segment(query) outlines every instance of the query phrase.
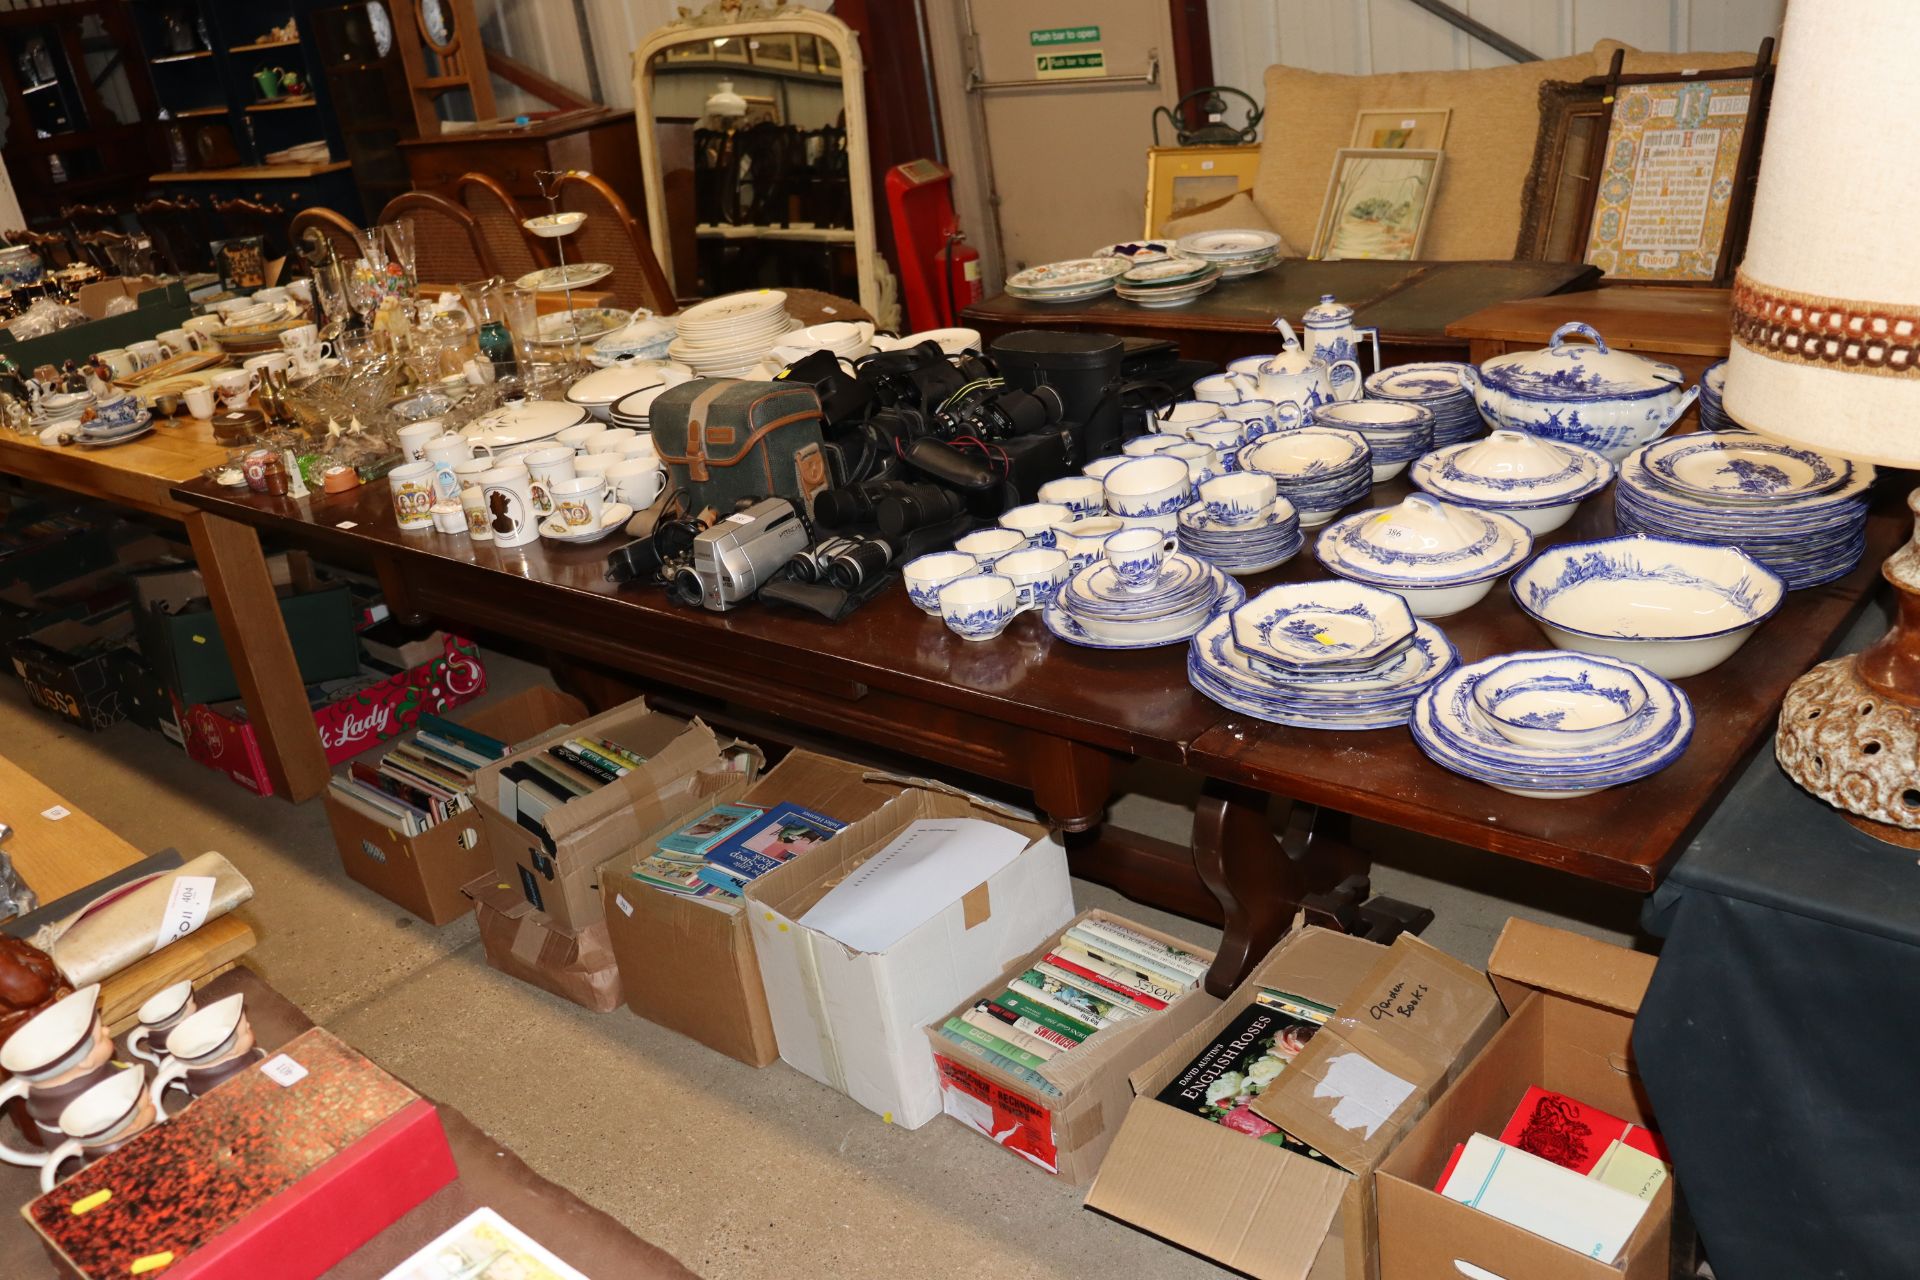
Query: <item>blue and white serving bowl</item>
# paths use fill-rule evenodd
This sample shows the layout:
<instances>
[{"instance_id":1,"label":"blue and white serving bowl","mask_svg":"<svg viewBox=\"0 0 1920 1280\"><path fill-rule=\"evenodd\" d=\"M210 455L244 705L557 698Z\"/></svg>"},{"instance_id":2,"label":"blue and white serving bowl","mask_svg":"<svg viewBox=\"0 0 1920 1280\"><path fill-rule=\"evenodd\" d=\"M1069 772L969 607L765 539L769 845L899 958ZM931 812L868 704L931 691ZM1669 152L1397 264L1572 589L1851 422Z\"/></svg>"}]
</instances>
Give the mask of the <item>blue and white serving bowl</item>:
<instances>
[{"instance_id":1,"label":"blue and white serving bowl","mask_svg":"<svg viewBox=\"0 0 1920 1280\"><path fill-rule=\"evenodd\" d=\"M1477 406L1490 426L1530 432L1548 439L1592 449L1616 462L1631 450L1667 431L1698 395L1676 367L1629 353L1612 351L1594 328L1574 321L1555 330L1546 349L1504 354L1484 362L1478 371ZM1572 335L1587 338L1585 345L1566 341Z\"/></svg>"},{"instance_id":2,"label":"blue and white serving bowl","mask_svg":"<svg viewBox=\"0 0 1920 1280\"><path fill-rule=\"evenodd\" d=\"M1394 592L1404 598L1416 617L1445 617L1470 607L1486 595L1497 578L1522 562L1531 551L1531 535L1519 522L1500 513L1451 505L1425 494L1413 494L1395 507L1360 512L1329 525L1316 542L1316 556L1336 576Z\"/></svg>"},{"instance_id":3,"label":"blue and white serving bowl","mask_svg":"<svg viewBox=\"0 0 1920 1280\"><path fill-rule=\"evenodd\" d=\"M1411 645L1417 624L1405 601L1393 593L1355 583L1331 580L1283 584L1269 589L1232 613L1233 645L1257 667L1284 678L1313 672L1372 669Z\"/></svg>"},{"instance_id":4,"label":"blue and white serving bowl","mask_svg":"<svg viewBox=\"0 0 1920 1280\"><path fill-rule=\"evenodd\" d=\"M1409 462L1427 452L1433 445L1433 413L1421 405L1375 399L1340 401L1317 407L1311 415L1312 425L1353 431L1365 437L1370 449L1373 482L1378 484L1399 474Z\"/></svg>"},{"instance_id":5,"label":"blue and white serving bowl","mask_svg":"<svg viewBox=\"0 0 1920 1280\"><path fill-rule=\"evenodd\" d=\"M1515 744L1561 752L1594 749L1622 736L1648 701L1646 687L1630 664L1598 661L1587 655L1555 651L1508 655L1473 686L1472 703L1503 737Z\"/></svg>"},{"instance_id":6,"label":"blue and white serving bowl","mask_svg":"<svg viewBox=\"0 0 1920 1280\"><path fill-rule=\"evenodd\" d=\"M1239 469L1273 476L1280 494L1293 504L1302 528L1315 528L1328 522L1339 510L1365 498L1372 488L1371 452L1365 438L1356 432L1318 427L1305 427L1271 434L1243 447L1238 454Z\"/></svg>"},{"instance_id":7,"label":"blue and white serving bowl","mask_svg":"<svg viewBox=\"0 0 1920 1280\"><path fill-rule=\"evenodd\" d=\"M1556 546L1541 552L1515 572L1509 587L1516 603L1558 648L1636 663L1669 680L1700 674L1730 657L1782 605L1787 587L1780 577L1737 548L1637 535Z\"/></svg>"},{"instance_id":8,"label":"blue and white serving bowl","mask_svg":"<svg viewBox=\"0 0 1920 1280\"><path fill-rule=\"evenodd\" d=\"M1449 503L1507 514L1538 536L1563 526L1583 500L1601 491L1614 477L1617 468L1602 455L1578 446L1548 441L1526 433L1500 429L1483 439L1435 450L1416 460L1409 474L1414 486Z\"/></svg>"}]
</instances>

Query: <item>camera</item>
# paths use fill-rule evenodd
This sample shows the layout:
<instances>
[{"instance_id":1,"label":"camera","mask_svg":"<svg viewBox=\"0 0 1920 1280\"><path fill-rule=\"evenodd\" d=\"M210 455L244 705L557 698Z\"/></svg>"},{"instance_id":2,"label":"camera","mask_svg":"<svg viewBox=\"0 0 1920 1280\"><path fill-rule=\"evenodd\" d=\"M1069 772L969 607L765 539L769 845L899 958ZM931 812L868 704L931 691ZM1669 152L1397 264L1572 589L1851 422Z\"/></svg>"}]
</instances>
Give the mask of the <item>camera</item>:
<instances>
[{"instance_id":1,"label":"camera","mask_svg":"<svg viewBox=\"0 0 1920 1280\"><path fill-rule=\"evenodd\" d=\"M670 584L675 598L716 611L727 611L745 602L783 570L796 555L811 546L812 536L803 517L787 499L767 498L721 519L693 539L690 560L673 570Z\"/></svg>"}]
</instances>

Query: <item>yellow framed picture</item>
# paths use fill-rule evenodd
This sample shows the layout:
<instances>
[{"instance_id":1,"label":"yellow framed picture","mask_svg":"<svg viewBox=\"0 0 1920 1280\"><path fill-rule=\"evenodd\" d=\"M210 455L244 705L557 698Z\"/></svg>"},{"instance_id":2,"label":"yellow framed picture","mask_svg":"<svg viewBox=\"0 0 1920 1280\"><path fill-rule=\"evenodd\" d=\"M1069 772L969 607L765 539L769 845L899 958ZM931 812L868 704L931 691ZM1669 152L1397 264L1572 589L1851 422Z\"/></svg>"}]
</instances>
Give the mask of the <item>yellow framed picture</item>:
<instances>
[{"instance_id":1,"label":"yellow framed picture","mask_svg":"<svg viewBox=\"0 0 1920 1280\"><path fill-rule=\"evenodd\" d=\"M1260 155L1259 145L1219 147L1149 147L1144 232L1147 237L1157 236L1167 220L1192 209L1252 189Z\"/></svg>"},{"instance_id":2,"label":"yellow framed picture","mask_svg":"<svg viewBox=\"0 0 1920 1280\"><path fill-rule=\"evenodd\" d=\"M1451 108L1413 108L1405 109L1363 108L1357 113L1355 125L1349 146L1354 148L1438 150L1443 147L1451 116Z\"/></svg>"}]
</instances>

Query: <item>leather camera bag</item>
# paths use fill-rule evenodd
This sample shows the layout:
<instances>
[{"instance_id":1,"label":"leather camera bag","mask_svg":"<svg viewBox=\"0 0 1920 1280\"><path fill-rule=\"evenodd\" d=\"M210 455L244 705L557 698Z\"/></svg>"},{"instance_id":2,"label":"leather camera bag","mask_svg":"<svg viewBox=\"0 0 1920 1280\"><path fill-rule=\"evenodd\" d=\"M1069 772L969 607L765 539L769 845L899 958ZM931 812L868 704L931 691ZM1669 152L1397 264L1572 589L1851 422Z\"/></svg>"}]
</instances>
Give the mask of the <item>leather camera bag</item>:
<instances>
[{"instance_id":1,"label":"leather camera bag","mask_svg":"<svg viewBox=\"0 0 1920 1280\"><path fill-rule=\"evenodd\" d=\"M830 484L822 433L822 414L818 397L810 387L781 382L755 382L727 379L696 379L661 392L650 407L650 425L659 457L668 469L668 489L678 494L681 509L693 515L709 507L723 515L732 512L743 498L786 497L811 520L814 497Z\"/></svg>"}]
</instances>

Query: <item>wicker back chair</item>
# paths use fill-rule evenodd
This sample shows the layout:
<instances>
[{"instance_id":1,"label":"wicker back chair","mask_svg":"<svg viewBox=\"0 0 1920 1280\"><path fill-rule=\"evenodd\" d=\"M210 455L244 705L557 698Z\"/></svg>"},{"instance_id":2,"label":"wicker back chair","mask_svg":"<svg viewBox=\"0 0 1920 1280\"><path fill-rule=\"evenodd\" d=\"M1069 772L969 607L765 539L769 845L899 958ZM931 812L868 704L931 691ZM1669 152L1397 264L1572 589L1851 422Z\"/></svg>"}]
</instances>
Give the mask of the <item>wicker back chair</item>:
<instances>
[{"instance_id":1,"label":"wicker back chair","mask_svg":"<svg viewBox=\"0 0 1920 1280\"><path fill-rule=\"evenodd\" d=\"M380 213L381 224L405 217L413 219L416 279L423 284L446 286L487 278L500 273L476 220L464 207L437 193L414 191L395 196Z\"/></svg>"},{"instance_id":2,"label":"wicker back chair","mask_svg":"<svg viewBox=\"0 0 1920 1280\"><path fill-rule=\"evenodd\" d=\"M222 221L228 237L259 236L263 243L263 256L269 259L286 257L289 249L287 234L288 219L285 207L242 198L229 200L212 200L212 208Z\"/></svg>"},{"instance_id":3,"label":"wicker back chair","mask_svg":"<svg viewBox=\"0 0 1920 1280\"><path fill-rule=\"evenodd\" d=\"M198 202L188 198L174 199L162 198L134 204L135 216L142 230L151 240L161 264L174 274L183 275L210 270L212 261L210 245L212 239L205 214Z\"/></svg>"},{"instance_id":4,"label":"wicker back chair","mask_svg":"<svg viewBox=\"0 0 1920 1280\"><path fill-rule=\"evenodd\" d=\"M648 241L623 201L604 180L592 174L571 172L560 178L556 186L561 210L585 213L588 218L579 231L566 240L568 260L607 263L614 268L612 276L594 287L608 290L615 305L626 308L645 307L657 314L672 314L676 309L675 299Z\"/></svg>"},{"instance_id":5,"label":"wicker back chair","mask_svg":"<svg viewBox=\"0 0 1920 1280\"><path fill-rule=\"evenodd\" d=\"M522 215L511 193L494 178L477 172L461 175L455 185L455 193L459 202L474 218L501 274L511 281L554 264L543 241L527 232L522 223Z\"/></svg>"},{"instance_id":6,"label":"wicker back chair","mask_svg":"<svg viewBox=\"0 0 1920 1280\"><path fill-rule=\"evenodd\" d=\"M336 257L345 265L363 256L354 225L342 215L330 209L316 206L299 211L289 221L287 233L291 244L297 249L308 229L317 229L331 243Z\"/></svg>"}]
</instances>

